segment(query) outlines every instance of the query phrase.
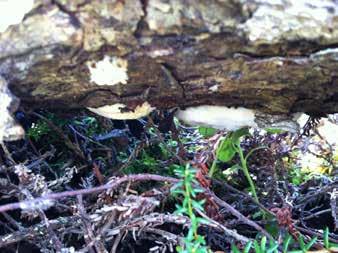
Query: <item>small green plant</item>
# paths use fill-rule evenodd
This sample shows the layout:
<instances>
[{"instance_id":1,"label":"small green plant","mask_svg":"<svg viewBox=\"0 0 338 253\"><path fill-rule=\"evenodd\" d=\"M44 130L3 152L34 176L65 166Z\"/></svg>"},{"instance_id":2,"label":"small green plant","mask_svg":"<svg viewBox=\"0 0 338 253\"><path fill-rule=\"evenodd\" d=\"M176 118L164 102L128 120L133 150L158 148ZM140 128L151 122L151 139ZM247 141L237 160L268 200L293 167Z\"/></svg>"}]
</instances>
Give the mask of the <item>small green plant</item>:
<instances>
[{"instance_id":1,"label":"small green plant","mask_svg":"<svg viewBox=\"0 0 338 253\"><path fill-rule=\"evenodd\" d=\"M203 211L203 200L199 201L196 198L197 194L202 192L202 189L196 187L198 183L195 178L196 174L196 170L192 168L188 163L185 167L179 166L175 171L176 175L182 180L173 187L172 192L175 196L180 196L184 198L181 205L176 205L176 211L175 213L188 216L191 222L191 225L187 234L184 240L184 244L177 247L177 251L181 253L205 253L210 252L206 245L204 237L198 234L198 228L201 223L207 223L203 218L197 217L194 210Z\"/></svg>"},{"instance_id":2,"label":"small green plant","mask_svg":"<svg viewBox=\"0 0 338 253\"><path fill-rule=\"evenodd\" d=\"M93 117L85 116L86 117L81 117L74 120L73 123L76 126L84 131L89 136L91 136L95 134L100 132L100 126L97 120Z\"/></svg>"},{"instance_id":3,"label":"small green plant","mask_svg":"<svg viewBox=\"0 0 338 253\"><path fill-rule=\"evenodd\" d=\"M233 244L231 250L232 248L232 253L249 253L253 245L254 251L256 253L276 253L278 252L277 247L278 249L278 244L274 241L270 241L268 245L267 243L267 239L264 235L261 239L261 241L256 240L248 242L242 252Z\"/></svg>"},{"instance_id":4,"label":"small green plant","mask_svg":"<svg viewBox=\"0 0 338 253\"><path fill-rule=\"evenodd\" d=\"M213 128L200 126L198 129L198 131L203 137L207 138L212 136L215 135L216 131L217 133L217 130Z\"/></svg>"},{"instance_id":5,"label":"small green plant","mask_svg":"<svg viewBox=\"0 0 338 253\"><path fill-rule=\"evenodd\" d=\"M313 245L317 240L317 237L312 238L308 243L305 243L302 235L300 235L298 240L299 248L299 249L294 250L290 251L288 250L288 246L290 243L289 243L283 247L283 253L304 253L308 252ZM290 241L291 242L291 238Z\"/></svg>"},{"instance_id":6,"label":"small green plant","mask_svg":"<svg viewBox=\"0 0 338 253\"><path fill-rule=\"evenodd\" d=\"M250 175L247 164L247 160L254 150L250 151L248 155L244 156L244 154L240 144L240 137L250 134L249 133L247 128L243 128L236 131L230 133L223 139L221 141L216 151L216 157L209 172L209 176L212 177L215 172L218 160L223 162L227 162L231 161L236 154L238 154L240 158L241 164L241 168L248 182L253 196L257 203L259 202L258 197L256 191L255 185Z\"/></svg>"},{"instance_id":7,"label":"small green plant","mask_svg":"<svg viewBox=\"0 0 338 253\"><path fill-rule=\"evenodd\" d=\"M48 121L57 126L61 128L65 125L66 125L69 120L65 120L57 117L55 114L47 112L46 111L43 115L41 114L36 122L33 123L27 131L27 136L33 140L36 141L40 141L43 137L48 135L48 143L54 141L59 139L53 136L56 136L52 134L55 131L53 129L48 122Z\"/></svg>"},{"instance_id":8,"label":"small green plant","mask_svg":"<svg viewBox=\"0 0 338 253\"><path fill-rule=\"evenodd\" d=\"M173 147L177 144L174 141L168 140L166 146L162 143L152 145L148 147L142 149L135 160L129 163L127 162L129 158L128 154L124 152L119 152L119 160L123 163L127 163L129 166L124 167L122 171L125 174L131 174L142 173L146 172L149 173L154 173L163 175L167 175L174 176L174 169L172 169L177 164L168 164L164 167L162 161L168 160L170 156L170 151L167 149Z\"/></svg>"},{"instance_id":9,"label":"small green plant","mask_svg":"<svg viewBox=\"0 0 338 253\"><path fill-rule=\"evenodd\" d=\"M27 132L27 136L35 141L39 141L41 138L43 136L49 133L51 130L47 123L43 120L39 119L35 124L34 122L30 128L29 128Z\"/></svg>"},{"instance_id":10,"label":"small green plant","mask_svg":"<svg viewBox=\"0 0 338 253\"><path fill-rule=\"evenodd\" d=\"M325 228L323 235L323 240L325 249L330 250L334 251L332 252L337 252L338 250L338 244L330 242L329 239L329 230L326 226L326 230Z\"/></svg>"},{"instance_id":11,"label":"small green plant","mask_svg":"<svg viewBox=\"0 0 338 253\"><path fill-rule=\"evenodd\" d=\"M258 253L275 253L279 252L286 253L305 253L310 251L311 247L317 242L317 237L312 238L308 243L304 243L304 236L300 235L297 242L295 243L291 235L288 233L284 240L282 245L278 245L275 241L271 241L267 243L267 237L262 237L260 241L256 240L248 242L242 251L234 244L231 247L232 253L247 253L251 252ZM338 245L334 244L329 241L329 231L326 227L323 234L323 240L324 248L330 252L330 250L335 250L338 246ZM293 247L295 249L289 249ZM334 252L336 251L331 251Z\"/></svg>"}]
</instances>

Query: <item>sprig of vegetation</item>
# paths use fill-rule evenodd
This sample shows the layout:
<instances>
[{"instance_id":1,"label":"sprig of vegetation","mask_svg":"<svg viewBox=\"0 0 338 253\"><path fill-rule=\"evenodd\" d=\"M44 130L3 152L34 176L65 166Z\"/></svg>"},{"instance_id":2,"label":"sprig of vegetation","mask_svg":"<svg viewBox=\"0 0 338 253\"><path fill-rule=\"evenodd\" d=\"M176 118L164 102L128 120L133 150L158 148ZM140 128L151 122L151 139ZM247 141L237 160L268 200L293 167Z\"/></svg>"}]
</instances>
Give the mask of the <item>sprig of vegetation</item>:
<instances>
[{"instance_id":1,"label":"sprig of vegetation","mask_svg":"<svg viewBox=\"0 0 338 253\"><path fill-rule=\"evenodd\" d=\"M248 130L247 128L243 128L236 131L230 133L223 139L221 141L216 151L216 158L213 163L208 176L212 177L216 171L217 161L219 160L223 162L227 162L231 161L236 154L238 154L240 158L241 164L241 168L248 182L253 196L257 203L259 202L257 194L255 185L250 175L249 170L247 164L247 160L249 155L245 156L241 147L240 142L241 137L249 134ZM248 153L251 154L252 152Z\"/></svg>"},{"instance_id":2,"label":"sprig of vegetation","mask_svg":"<svg viewBox=\"0 0 338 253\"><path fill-rule=\"evenodd\" d=\"M35 124L34 122L30 128L29 128L27 132L27 136L35 141L39 141L40 140L42 136L47 135L51 130L47 123L44 121L40 119Z\"/></svg>"},{"instance_id":3,"label":"sprig of vegetation","mask_svg":"<svg viewBox=\"0 0 338 253\"><path fill-rule=\"evenodd\" d=\"M297 242L295 243L291 235L288 233L284 240L282 245L279 245L274 241L267 242L267 237L263 236L260 241L256 239L247 243L242 251L234 244L231 247L232 253L247 253L251 252L258 253L275 253L279 252L286 253L304 253L308 252L317 241L317 237L312 238L308 243L305 243L303 235L300 235ZM329 252L336 252L331 250L337 250L338 245L329 241L329 231L326 227L323 234L323 240L324 248ZM293 247L297 246L296 249L289 249L293 246ZM278 250L280 247L281 251Z\"/></svg>"},{"instance_id":4,"label":"sprig of vegetation","mask_svg":"<svg viewBox=\"0 0 338 253\"><path fill-rule=\"evenodd\" d=\"M176 214L187 215L190 219L191 225L187 234L184 240L184 245L178 246L177 251L181 253L206 253L211 251L206 247L206 242L203 236L198 234L198 227L203 223L207 223L203 218L197 217L194 210L204 211L203 206L204 200L196 200L197 194L202 192L202 189L196 187L198 183L195 178L196 174L196 170L192 168L188 163L185 167L179 166L175 171L176 175L182 180L173 187L172 192L175 196L179 196L183 197L182 205L176 204Z\"/></svg>"}]
</instances>

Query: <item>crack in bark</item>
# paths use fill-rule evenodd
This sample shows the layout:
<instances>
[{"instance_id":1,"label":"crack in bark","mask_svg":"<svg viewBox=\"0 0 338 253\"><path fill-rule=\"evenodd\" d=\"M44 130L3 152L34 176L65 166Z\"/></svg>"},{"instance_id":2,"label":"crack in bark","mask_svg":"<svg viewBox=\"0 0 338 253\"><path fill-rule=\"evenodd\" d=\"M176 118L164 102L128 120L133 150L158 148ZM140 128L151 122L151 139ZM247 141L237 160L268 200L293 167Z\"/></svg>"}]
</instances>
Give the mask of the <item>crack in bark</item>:
<instances>
[{"instance_id":1,"label":"crack in bark","mask_svg":"<svg viewBox=\"0 0 338 253\"><path fill-rule=\"evenodd\" d=\"M77 28L81 28L81 22L77 16L76 17L76 12L74 11L69 10L66 6L62 4L57 0L51 0L51 3L57 6L61 12L62 12L66 14L70 17L71 23Z\"/></svg>"},{"instance_id":2,"label":"crack in bark","mask_svg":"<svg viewBox=\"0 0 338 253\"><path fill-rule=\"evenodd\" d=\"M161 63L161 66L170 79L175 81L176 86L179 86L181 90L181 92L183 99L186 99L186 91L184 85L180 82L179 78L175 75L175 68L166 63Z\"/></svg>"},{"instance_id":3,"label":"crack in bark","mask_svg":"<svg viewBox=\"0 0 338 253\"><path fill-rule=\"evenodd\" d=\"M255 54L251 52L245 51L239 51L234 54L237 54L244 55L248 57L259 59L266 59L279 57L284 58L303 58L301 57L307 58L311 57L311 56L320 52L323 51L330 49L338 49L338 42L337 44L335 43L336 44L322 45L318 46L318 48L314 49L310 49L312 50L308 52L310 53L296 54L292 54L288 55L288 49L287 51L286 49L284 54L271 54L267 55L259 54ZM218 58L221 59L223 58Z\"/></svg>"},{"instance_id":4,"label":"crack in bark","mask_svg":"<svg viewBox=\"0 0 338 253\"><path fill-rule=\"evenodd\" d=\"M141 4L142 8L144 14L143 15L138 22L136 27L137 27L134 33L132 34L136 37L134 38L141 38L143 29L146 24L145 20L147 17L147 11L148 1L150 0L139 0Z\"/></svg>"}]
</instances>

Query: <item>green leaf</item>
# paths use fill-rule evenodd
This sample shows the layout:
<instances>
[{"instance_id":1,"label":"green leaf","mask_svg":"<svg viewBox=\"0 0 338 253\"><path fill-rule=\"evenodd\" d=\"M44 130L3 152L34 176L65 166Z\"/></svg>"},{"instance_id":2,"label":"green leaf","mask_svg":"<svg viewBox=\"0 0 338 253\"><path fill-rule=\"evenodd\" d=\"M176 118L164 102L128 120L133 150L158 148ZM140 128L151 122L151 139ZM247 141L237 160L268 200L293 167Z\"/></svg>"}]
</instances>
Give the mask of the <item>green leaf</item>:
<instances>
[{"instance_id":1,"label":"green leaf","mask_svg":"<svg viewBox=\"0 0 338 253\"><path fill-rule=\"evenodd\" d=\"M278 244L275 244L267 250L266 253L272 253L278 248Z\"/></svg>"},{"instance_id":2,"label":"green leaf","mask_svg":"<svg viewBox=\"0 0 338 253\"><path fill-rule=\"evenodd\" d=\"M283 253L288 253L288 249L289 245L290 244L292 240L292 236L289 234L288 234L283 243Z\"/></svg>"},{"instance_id":3,"label":"green leaf","mask_svg":"<svg viewBox=\"0 0 338 253\"><path fill-rule=\"evenodd\" d=\"M233 243L231 246L231 249L232 253L241 253L239 249L237 247L237 245L236 247Z\"/></svg>"},{"instance_id":4,"label":"green leaf","mask_svg":"<svg viewBox=\"0 0 338 253\"><path fill-rule=\"evenodd\" d=\"M177 195L184 195L185 192L184 191L180 189L175 189L177 190L173 190L172 193L172 194Z\"/></svg>"},{"instance_id":5,"label":"green leaf","mask_svg":"<svg viewBox=\"0 0 338 253\"><path fill-rule=\"evenodd\" d=\"M212 136L216 134L215 133L218 131L216 129L208 127L204 127L200 126L198 129L199 133L204 137L207 138Z\"/></svg>"},{"instance_id":6,"label":"green leaf","mask_svg":"<svg viewBox=\"0 0 338 253\"><path fill-rule=\"evenodd\" d=\"M224 162L228 162L232 160L236 153L236 151L234 147L233 146L232 139L228 137L222 141L218 149L217 153L217 157L220 161Z\"/></svg>"},{"instance_id":7,"label":"green leaf","mask_svg":"<svg viewBox=\"0 0 338 253\"><path fill-rule=\"evenodd\" d=\"M306 251L308 251L313 245L317 240L317 237L313 237L315 238L312 238L310 242L307 244L305 248L306 248Z\"/></svg>"},{"instance_id":8,"label":"green leaf","mask_svg":"<svg viewBox=\"0 0 338 253\"><path fill-rule=\"evenodd\" d=\"M255 253L263 253L265 252L261 252L261 250L259 244L257 240L256 241L255 239L254 244Z\"/></svg>"},{"instance_id":9,"label":"green leaf","mask_svg":"<svg viewBox=\"0 0 338 253\"><path fill-rule=\"evenodd\" d=\"M250 241L249 241L246 245L243 251L243 253L249 253L250 250L252 246L252 244L254 242Z\"/></svg>"},{"instance_id":10,"label":"green leaf","mask_svg":"<svg viewBox=\"0 0 338 253\"><path fill-rule=\"evenodd\" d=\"M301 234L299 238L299 243L300 247L303 252L306 252L306 249L303 237Z\"/></svg>"},{"instance_id":11,"label":"green leaf","mask_svg":"<svg viewBox=\"0 0 338 253\"><path fill-rule=\"evenodd\" d=\"M260 247L262 252L265 252L266 248L266 244L267 240L266 236L263 236L261 240L261 242Z\"/></svg>"},{"instance_id":12,"label":"green leaf","mask_svg":"<svg viewBox=\"0 0 338 253\"><path fill-rule=\"evenodd\" d=\"M233 159L233 158L237 151L235 145L239 145L241 137L249 134L248 128L242 128L234 132L229 133L226 138L222 140L218 148L216 153L217 155L217 159L218 159L223 162L227 162Z\"/></svg>"},{"instance_id":13,"label":"green leaf","mask_svg":"<svg viewBox=\"0 0 338 253\"><path fill-rule=\"evenodd\" d=\"M269 246L267 250L266 249L266 253L278 253L277 248L278 250L278 246L279 246L277 242L273 240L269 240Z\"/></svg>"},{"instance_id":14,"label":"green leaf","mask_svg":"<svg viewBox=\"0 0 338 253\"><path fill-rule=\"evenodd\" d=\"M240 141L240 138L246 135L249 135L249 129L247 128L242 128L240 129L239 129L231 133L232 143L233 141L233 143L238 145Z\"/></svg>"},{"instance_id":15,"label":"green leaf","mask_svg":"<svg viewBox=\"0 0 338 253\"><path fill-rule=\"evenodd\" d=\"M193 209L194 208L198 210L203 211L203 204L204 200L203 202L193 201L192 202Z\"/></svg>"}]
</instances>

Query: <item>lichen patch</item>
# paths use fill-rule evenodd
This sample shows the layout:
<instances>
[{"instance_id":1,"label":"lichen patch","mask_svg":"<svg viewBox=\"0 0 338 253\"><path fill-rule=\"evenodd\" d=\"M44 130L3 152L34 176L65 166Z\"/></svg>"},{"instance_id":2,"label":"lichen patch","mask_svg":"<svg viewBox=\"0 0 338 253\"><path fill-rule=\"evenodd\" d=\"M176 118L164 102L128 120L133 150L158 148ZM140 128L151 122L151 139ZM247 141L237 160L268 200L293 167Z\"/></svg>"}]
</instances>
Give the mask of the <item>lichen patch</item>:
<instances>
[{"instance_id":1,"label":"lichen patch","mask_svg":"<svg viewBox=\"0 0 338 253\"><path fill-rule=\"evenodd\" d=\"M110 85L123 84L127 84L128 78L127 69L128 71L128 64L127 60L117 57L111 57L106 55L103 59L97 62L91 61L87 62L87 66L90 72L90 81L98 85Z\"/></svg>"}]
</instances>

